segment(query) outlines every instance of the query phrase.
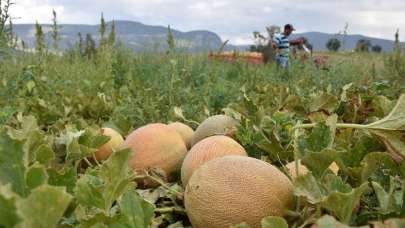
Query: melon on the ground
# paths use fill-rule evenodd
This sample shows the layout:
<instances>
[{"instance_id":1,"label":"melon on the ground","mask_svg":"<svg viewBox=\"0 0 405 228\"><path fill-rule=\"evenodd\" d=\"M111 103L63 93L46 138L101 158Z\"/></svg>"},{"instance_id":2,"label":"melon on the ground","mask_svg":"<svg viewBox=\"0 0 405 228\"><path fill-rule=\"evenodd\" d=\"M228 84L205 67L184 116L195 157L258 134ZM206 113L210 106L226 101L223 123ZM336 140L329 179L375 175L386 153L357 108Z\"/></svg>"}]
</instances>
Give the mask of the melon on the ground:
<instances>
[{"instance_id":1,"label":"melon on the ground","mask_svg":"<svg viewBox=\"0 0 405 228\"><path fill-rule=\"evenodd\" d=\"M295 163L295 161L289 162L286 166L288 173L291 177L293 179L295 179L297 176L296 168ZM305 166L300 163L299 162L298 169L299 173L298 171L299 176L306 175L309 171L306 166Z\"/></svg>"},{"instance_id":2,"label":"melon on the ground","mask_svg":"<svg viewBox=\"0 0 405 228\"><path fill-rule=\"evenodd\" d=\"M179 133L186 145L187 149L189 149L191 148L191 144L194 133L194 130L186 124L178 122L176 122L168 124L168 126L173 128Z\"/></svg>"},{"instance_id":3,"label":"melon on the ground","mask_svg":"<svg viewBox=\"0 0 405 228\"><path fill-rule=\"evenodd\" d=\"M181 170L181 178L183 186L186 186L188 181L195 170L208 161L216 158L230 155L234 155L247 156L245 149L237 142L231 138L223 135L219 135L217 136L213 136L206 138L194 145L191 149L187 154L183 162Z\"/></svg>"},{"instance_id":4,"label":"melon on the ground","mask_svg":"<svg viewBox=\"0 0 405 228\"><path fill-rule=\"evenodd\" d=\"M261 219L268 216L285 216L288 209L292 208L294 204L293 186L288 177L275 167L263 161L249 157L239 156L225 156L209 161L196 170L190 179L185 191L185 206L187 214L194 228L221 228L228 227L245 222L248 225L253 228L259 228Z\"/></svg>"},{"instance_id":5,"label":"melon on the ground","mask_svg":"<svg viewBox=\"0 0 405 228\"><path fill-rule=\"evenodd\" d=\"M203 139L214 135L227 135L229 136L233 134L236 130L238 123L236 120L228 116L224 115L216 115L208 118L201 123L196 130L193 137L192 144L193 145L194 145Z\"/></svg>"},{"instance_id":6,"label":"melon on the ground","mask_svg":"<svg viewBox=\"0 0 405 228\"><path fill-rule=\"evenodd\" d=\"M102 135L111 137L109 141L99 148L97 152L95 154L95 158L99 161L105 160L115 151L119 149L124 140L122 136L116 131L114 129L108 128L101 128L100 130L100 134Z\"/></svg>"},{"instance_id":7,"label":"melon on the ground","mask_svg":"<svg viewBox=\"0 0 405 228\"><path fill-rule=\"evenodd\" d=\"M180 170L182 162L187 152L185 144L181 136L177 132L176 130L164 124L158 123L150 124L137 129L128 136L122 145L123 148L131 148L133 152L132 157L129 162L129 166L135 171L141 174L150 169L156 169L164 171L169 180L171 180L173 172ZM150 180L144 179L143 184L147 187L154 184L150 183Z\"/></svg>"}]
</instances>

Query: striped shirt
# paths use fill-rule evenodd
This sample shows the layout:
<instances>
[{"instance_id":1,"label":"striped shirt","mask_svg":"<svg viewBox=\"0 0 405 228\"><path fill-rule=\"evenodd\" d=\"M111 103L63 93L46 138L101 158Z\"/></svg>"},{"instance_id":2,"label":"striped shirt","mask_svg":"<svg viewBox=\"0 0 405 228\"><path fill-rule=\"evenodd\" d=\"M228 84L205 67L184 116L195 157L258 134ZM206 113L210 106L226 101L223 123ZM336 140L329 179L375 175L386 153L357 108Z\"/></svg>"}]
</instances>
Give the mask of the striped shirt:
<instances>
[{"instance_id":1,"label":"striped shirt","mask_svg":"<svg viewBox=\"0 0 405 228\"><path fill-rule=\"evenodd\" d=\"M279 52L278 51L278 56L285 57L289 57L290 48L288 37L283 34L275 34L273 40L273 42L277 45Z\"/></svg>"}]
</instances>

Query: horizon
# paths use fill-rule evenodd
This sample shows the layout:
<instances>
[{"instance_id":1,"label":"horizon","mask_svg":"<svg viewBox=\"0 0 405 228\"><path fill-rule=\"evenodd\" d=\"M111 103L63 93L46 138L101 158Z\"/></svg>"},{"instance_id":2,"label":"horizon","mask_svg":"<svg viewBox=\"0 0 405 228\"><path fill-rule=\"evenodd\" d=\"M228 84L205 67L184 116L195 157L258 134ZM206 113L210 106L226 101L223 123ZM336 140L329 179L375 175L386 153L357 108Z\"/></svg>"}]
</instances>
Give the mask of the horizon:
<instances>
[{"instance_id":1,"label":"horizon","mask_svg":"<svg viewBox=\"0 0 405 228\"><path fill-rule=\"evenodd\" d=\"M118 22L128 22L137 23L148 26L151 26L168 27L164 25L150 24L146 24L138 21L126 20L106 20L106 24L113 22L113 21ZM67 25L76 26L74 25L87 26L98 26L101 24L99 23L87 23L59 23L60 26ZM369 38L374 38L383 40L394 41L394 39L376 37L372 36L370 36L358 33L349 33L346 35L353 36L363 36ZM326 33L328 32L316 31L307 31L303 32L294 32L293 35L297 35L311 33L318 33L330 35L342 35L344 34ZM170 25L172 29L185 33L190 32L197 31L201 31L214 32L206 29L198 29L186 31L175 28ZM252 38L252 43L236 44L235 44L230 41L229 44L233 45L242 46L255 44ZM14 24L21 25L35 25L35 21L34 23L16 23ZM40 23L40 25L45 26L52 26L52 24L50 23ZM222 41L226 40L218 34L216 33L221 39ZM402 40L401 43L403 43Z\"/></svg>"},{"instance_id":2,"label":"horizon","mask_svg":"<svg viewBox=\"0 0 405 228\"><path fill-rule=\"evenodd\" d=\"M131 21L154 26L165 26L170 25L177 30L184 31L206 30L218 34L222 40L230 40L230 43L237 45L249 44L253 43L252 31L258 31L265 32L265 27L273 24L280 25L291 23L297 28L296 33L317 32L332 34L336 34L342 31L346 23L349 23L348 34L359 35L382 39L393 40L396 29L405 29L405 2L394 0L389 1L373 0L370 5L370 0L361 0L354 2L345 0L339 2L331 1L311 0L304 3L287 3L277 0L253 0L249 2L223 0L187 1L175 0L165 1L159 0L141 1L117 0L113 2L106 0L100 0L93 4L91 9L81 10L89 4L76 0L19 0L11 9L11 15L15 18L12 23L19 24L33 24L37 21L41 24L47 24L51 23L53 9L58 13L58 24L98 25L102 11L106 21ZM404 37L400 32L400 38Z\"/></svg>"}]
</instances>

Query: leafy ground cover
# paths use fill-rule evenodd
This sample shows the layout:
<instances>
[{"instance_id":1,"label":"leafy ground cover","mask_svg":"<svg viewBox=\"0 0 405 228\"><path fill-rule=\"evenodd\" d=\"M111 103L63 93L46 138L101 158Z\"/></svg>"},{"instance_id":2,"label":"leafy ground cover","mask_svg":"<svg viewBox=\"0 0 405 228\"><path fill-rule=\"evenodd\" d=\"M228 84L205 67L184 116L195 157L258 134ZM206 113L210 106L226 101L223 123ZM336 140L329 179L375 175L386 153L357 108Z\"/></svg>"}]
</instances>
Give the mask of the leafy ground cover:
<instances>
[{"instance_id":1,"label":"leafy ground cover","mask_svg":"<svg viewBox=\"0 0 405 228\"><path fill-rule=\"evenodd\" d=\"M0 227L149 227L190 227L183 204L183 190L180 183L163 183L159 188L143 190L138 189L134 181L138 177L127 166L131 151L127 150L119 151L102 164L94 161L91 156L109 139L98 134L100 127L111 127L126 135L138 127L154 122L183 121L194 128L208 116L224 113L241 122L235 138L252 157L267 161L283 170L287 163L300 159L311 172L294 180L295 194L299 199L295 208L286 218L267 217L262 222L263 227L347 227L351 226L404 227L405 202L405 96L404 71L405 57L398 53L383 55L361 54L331 55L331 64L325 69L319 69L311 63L294 62L290 73L278 71L274 65L255 66L240 62L232 64L208 60L206 55L191 55L183 53L159 55L133 54L121 49L99 50L94 59L87 59L74 52L59 56L51 54L22 54L2 59L0 63ZM338 176L327 169L334 161L339 167ZM243 223L235 226L246 227Z\"/></svg>"}]
</instances>

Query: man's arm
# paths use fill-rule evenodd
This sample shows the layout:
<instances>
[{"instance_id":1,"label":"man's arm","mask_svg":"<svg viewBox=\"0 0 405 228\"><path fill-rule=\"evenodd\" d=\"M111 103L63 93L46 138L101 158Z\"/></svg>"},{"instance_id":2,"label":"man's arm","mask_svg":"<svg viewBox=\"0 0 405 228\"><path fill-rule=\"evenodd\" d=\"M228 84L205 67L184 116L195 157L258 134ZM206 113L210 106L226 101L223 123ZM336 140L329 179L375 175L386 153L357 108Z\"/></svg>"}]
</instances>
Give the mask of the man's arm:
<instances>
[{"instance_id":1,"label":"man's arm","mask_svg":"<svg viewBox=\"0 0 405 228\"><path fill-rule=\"evenodd\" d=\"M294 39L296 40L291 40L289 41L290 45L303 45L304 44L304 40L302 39Z\"/></svg>"}]
</instances>

